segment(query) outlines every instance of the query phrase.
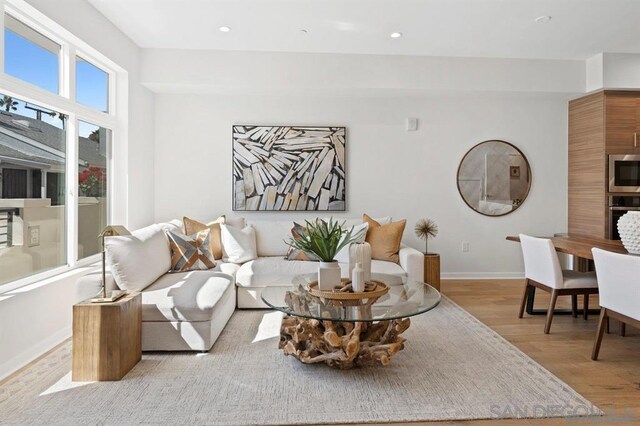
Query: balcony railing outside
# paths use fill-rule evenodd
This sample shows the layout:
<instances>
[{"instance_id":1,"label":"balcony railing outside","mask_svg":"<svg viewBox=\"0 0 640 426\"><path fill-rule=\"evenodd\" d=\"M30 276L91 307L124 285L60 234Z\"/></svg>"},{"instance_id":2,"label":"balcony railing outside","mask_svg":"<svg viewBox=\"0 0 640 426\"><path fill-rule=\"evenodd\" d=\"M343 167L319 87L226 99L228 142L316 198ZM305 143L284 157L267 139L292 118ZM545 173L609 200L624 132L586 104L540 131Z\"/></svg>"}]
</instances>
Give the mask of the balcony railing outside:
<instances>
[{"instance_id":1,"label":"balcony railing outside","mask_svg":"<svg viewBox=\"0 0 640 426\"><path fill-rule=\"evenodd\" d=\"M0 208L0 249L12 247L13 223L13 217L19 213L19 209L4 209Z\"/></svg>"}]
</instances>

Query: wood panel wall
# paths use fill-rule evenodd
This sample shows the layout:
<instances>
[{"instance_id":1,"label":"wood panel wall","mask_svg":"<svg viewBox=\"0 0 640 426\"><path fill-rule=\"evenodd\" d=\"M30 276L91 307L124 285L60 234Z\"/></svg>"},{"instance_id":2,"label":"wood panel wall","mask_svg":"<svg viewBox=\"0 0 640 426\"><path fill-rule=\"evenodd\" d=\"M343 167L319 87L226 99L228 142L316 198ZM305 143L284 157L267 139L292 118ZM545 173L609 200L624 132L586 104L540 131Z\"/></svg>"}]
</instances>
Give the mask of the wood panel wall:
<instances>
[{"instance_id":1,"label":"wood panel wall","mask_svg":"<svg viewBox=\"0 0 640 426\"><path fill-rule=\"evenodd\" d=\"M606 238L607 234L608 210L606 195L606 182L607 176L605 146L605 104L606 100L604 92L594 94L584 97L569 102L568 143L568 230L569 234Z\"/></svg>"}]
</instances>

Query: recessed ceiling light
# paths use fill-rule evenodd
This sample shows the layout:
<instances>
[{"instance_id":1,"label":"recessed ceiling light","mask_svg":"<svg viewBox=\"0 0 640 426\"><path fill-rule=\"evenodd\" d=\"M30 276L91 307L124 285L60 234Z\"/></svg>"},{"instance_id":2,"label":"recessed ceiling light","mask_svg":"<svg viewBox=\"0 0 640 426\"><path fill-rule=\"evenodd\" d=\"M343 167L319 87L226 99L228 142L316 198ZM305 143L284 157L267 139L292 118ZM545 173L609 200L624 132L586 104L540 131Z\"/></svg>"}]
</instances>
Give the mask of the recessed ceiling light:
<instances>
[{"instance_id":1,"label":"recessed ceiling light","mask_svg":"<svg viewBox=\"0 0 640 426\"><path fill-rule=\"evenodd\" d=\"M394 32L390 34L390 37L396 39L402 37L403 34L400 32Z\"/></svg>"},{"instance_id":2,"label":"recessed ceiling light","mask_svg":"<svg viewBox=\"0 0 640 426\"><path fill-rule=\"evenodd\" d=\"M219 29L219 31L223 32L227 33L225 32L230 32L231 30L231 28L227 26L221 26Z\"/></svg>"},{"instance_id":3,"label":"recessed ceiling light","mask_svg":"<svg viewBox=\"0 0 640 426\"><path fill-rule=\"evenodd\" d=\"M308 32L308 30L306 29L300 29L299 32L303 34L307 34Z\"/></svg>"},{"instance_id":4,"label":"recessed ceiling light","mask_svg":"<svg viewBox=\"0 0 640 426\"><path fill-rule=\"evenodd\" d=\"M544 15L537 17L535 20L536 23L544 23L549 22L552 18L551 16L547 15Z\"/></svg>"}]
</instances>

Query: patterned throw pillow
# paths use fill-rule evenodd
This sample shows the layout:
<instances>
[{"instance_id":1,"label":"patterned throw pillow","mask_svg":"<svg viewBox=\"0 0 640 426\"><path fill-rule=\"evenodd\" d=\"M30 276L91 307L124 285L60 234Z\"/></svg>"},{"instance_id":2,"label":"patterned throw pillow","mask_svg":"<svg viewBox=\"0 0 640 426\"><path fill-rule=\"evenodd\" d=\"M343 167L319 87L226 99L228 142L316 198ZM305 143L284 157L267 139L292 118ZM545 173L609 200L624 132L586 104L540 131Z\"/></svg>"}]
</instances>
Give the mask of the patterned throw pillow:
<instances>
[{"instance_id":1,"label":"patterned throw pillow","mask_svg":"<svg viewBox=\"0 0 640 426\"><path fill-rule=\"evenodd\" d=\"M191 235L208 228L211 230L210 243L210 249L215 259L222 259L223 255L220 224L225 223L226 217L223 215L213 221L205 224L185 216L183 219L184 233L187 235Z\"/></svg>"},{"instance_id":2,"label":"patterned throw pillow","mask_svg":"<svg viewBox=\"0 0 640 426\"><path fill-rule=\"evenodd\" d=\"M181 272L193 270L207 270L215 267L216 263L210 249L211 230L208 228L191 235L185 235L181 233L172 231L166 231L169 240L171 253L171 271L177 272Z\"/></svg>"},{"instance_id":3,"label":"patterned throw pillow","mask_svg":"<svg viewBox=\"0 0 640 426\"><path fill-rule=\"evenodd\" d=\"M293 247L289 247L289 249L285 258L287 260L312 261L320 261L315 255L311 253L307 253ZM294 226L291 230L292 237L295 239L301 239L301 233L307 229L298 223L294 222Z\"/></svg>"}]
</instances>

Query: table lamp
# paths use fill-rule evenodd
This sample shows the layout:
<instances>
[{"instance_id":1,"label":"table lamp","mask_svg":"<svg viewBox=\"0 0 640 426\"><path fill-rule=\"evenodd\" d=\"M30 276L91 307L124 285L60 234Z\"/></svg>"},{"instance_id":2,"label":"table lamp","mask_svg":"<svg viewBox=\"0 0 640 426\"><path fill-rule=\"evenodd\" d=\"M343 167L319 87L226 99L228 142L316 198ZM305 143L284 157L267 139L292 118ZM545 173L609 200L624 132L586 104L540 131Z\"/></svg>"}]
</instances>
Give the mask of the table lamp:
<instances>
[{"instance_id":1,"label":"table lamp","mask_svg":"<svg viewBox=\"0 0 640 426\"><path fill-rule=\"evenodd\" d=\"M109 295L107 294L106 283L106 260L105 241L105 237L127 235L132 235L124 226L118 225L109 225L97 237L101 239L102 257L102 295L98 298L91 299L91 302L98 303L107 303L115 301L124 296L126 292L121 290L111 291Z\"/></svg>"}]
</instances>

